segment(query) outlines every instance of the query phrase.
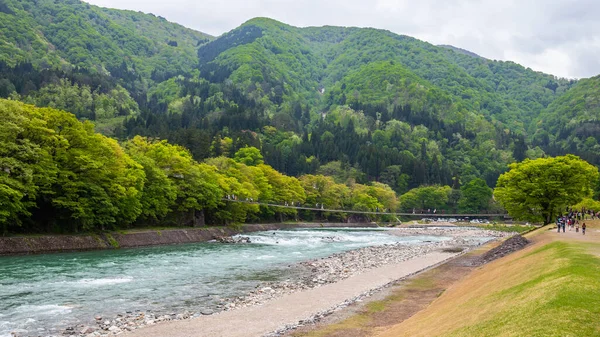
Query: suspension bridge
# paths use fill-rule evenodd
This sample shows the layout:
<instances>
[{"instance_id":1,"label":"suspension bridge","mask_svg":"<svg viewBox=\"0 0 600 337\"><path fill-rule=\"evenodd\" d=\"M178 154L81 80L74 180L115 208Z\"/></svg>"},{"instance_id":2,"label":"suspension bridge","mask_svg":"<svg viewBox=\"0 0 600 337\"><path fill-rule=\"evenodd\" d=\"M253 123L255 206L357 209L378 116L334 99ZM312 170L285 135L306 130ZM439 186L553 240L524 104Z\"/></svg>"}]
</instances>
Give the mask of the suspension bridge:
<instances>
[{"instance_id":1,"label":"suspension bridge","mask_svg":"<svg viewBox=\"0 0 600 337\"><path fill-rule=\"evenodd\" d=\"M510 218L508 214L502 213L478 213L462 214L423 212L411 212L407 213L397 212L371 211L365 211L341 209L332 209L326 208L322 205L319 207L313 207L298 205L268 203L248 200L242 200L223 198L222 200L227 202L240 203L263 206L291 209L337 213L363 214L368 215L382 215L405 216L435 217L446 218L493 218L497 217Z\"/></svg>"}]
</instances>

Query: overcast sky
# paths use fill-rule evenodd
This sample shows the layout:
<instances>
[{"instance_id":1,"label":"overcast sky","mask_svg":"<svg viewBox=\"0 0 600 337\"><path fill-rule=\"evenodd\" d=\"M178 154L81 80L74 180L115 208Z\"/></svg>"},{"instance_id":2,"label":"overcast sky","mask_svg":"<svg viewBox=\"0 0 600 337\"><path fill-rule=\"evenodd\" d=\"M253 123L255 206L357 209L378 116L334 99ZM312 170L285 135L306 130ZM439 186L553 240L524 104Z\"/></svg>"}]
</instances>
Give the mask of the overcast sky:
<instances>
[{"instance_id":1,"label":"overcast sky","mask_svg":"<svg viewBox=\"0 0 600 337\"><path fill-rule=\"evenodd\" d=\"M234 28L251 18L260 16L269 17L296 26L321 26L325 25L371 27L384 29L418 38L434 44L450 44L476 53L489 59L511 60L530 68L563 77L578 78L600 75L600 0L362 0L122 0L86 0L90 3L105 7L136 10L162 16L169 20L206 33L217 36Z\"/></svg>"}]
</instances>

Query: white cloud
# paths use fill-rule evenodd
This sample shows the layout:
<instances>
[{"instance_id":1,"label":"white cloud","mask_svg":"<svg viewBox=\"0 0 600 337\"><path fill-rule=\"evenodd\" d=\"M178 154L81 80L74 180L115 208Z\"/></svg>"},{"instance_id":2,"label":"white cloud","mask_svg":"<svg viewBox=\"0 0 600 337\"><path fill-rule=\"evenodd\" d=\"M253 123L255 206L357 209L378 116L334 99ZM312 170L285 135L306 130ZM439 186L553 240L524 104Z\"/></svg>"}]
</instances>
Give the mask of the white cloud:
<instances>
[{"instance_id":1,"label":"white cloud","mask_svg":"<svg viewBox=\"0 0 600 337\"><path fill-rule=\"evenodd\" d=\"M386 29L396 33L413 36L435 44L450 44L492 59L511 60L533 69L565 77L589 77L600 73L600 19L600 1L594 0L427 0L377 0L373 1L355 0L332 0L328 1L310 0L204 0L200 1L184 0L159 1L147 0L87 0L101 6L150 12L186 26L214 35L219 35L236 27L250 18L261 16L270 17L295 26L316 26L329 25L371 27Z\"/></svg>"}]
</instances>

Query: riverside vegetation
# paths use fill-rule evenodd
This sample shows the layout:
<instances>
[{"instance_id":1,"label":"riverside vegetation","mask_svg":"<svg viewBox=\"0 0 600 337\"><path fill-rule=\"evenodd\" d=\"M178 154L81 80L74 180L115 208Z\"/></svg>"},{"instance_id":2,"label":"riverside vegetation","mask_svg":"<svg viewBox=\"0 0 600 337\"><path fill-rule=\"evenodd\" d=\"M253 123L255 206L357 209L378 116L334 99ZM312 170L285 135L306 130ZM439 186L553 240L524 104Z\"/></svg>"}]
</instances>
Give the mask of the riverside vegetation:
<instances>
[{"instance_id":1,"label":"riverside vegetation","mask_svg":"<svg viewBox=\"0 0 600 337\"><path fill-rule=\"evenodd\" d=\"M597 125L598 77L579 81L558 78L508 62L492 61L450 46L435 46L410 37L375 29L328 27L297 28L267 18L256 18L217 38L169 22L155 15L96 7L77 0L48 1L2 0L0 4L0 97L11 99L0 102L1 110L0 221L3 233L71 232L121 228L137 225L229 224L290 218L344 220L344 215L306 213L222 201L226 196L284 204L322 205L372 211L426 209L446 210L455 212L504 211L492 198L492 188L511 162L573 152L593 164L600 165ZM67 111L75 117L53 109L38 109L15 101Z\"/></svg>"},{"instance_id":2,"label":"riverside vegetation","mask_svg":"<svg viewBox=\"0 0 600 337\"><path fill-rule=\"evenodd\" d=\"M233 199L292 205L326 205L330 208L381 212L382 220L394 220L394 216L384 213L403 208L427 207L448 208L448 200L454 191L448 186L427 186L413 189L398 197L388 185L378 182L363 184L350 181L346 184L336 182L334 178L322 175L287 176L266 165L259 150L252 147L240 148L231 159L223 156L196 162L187 149L167 142L137 136L120 144L115 140L94 132L92 123L78 121L72 114L49 108L40 108L9 100L0 100L0 169L1 203L0 222L5 232L73 232L115 229L142 224L231 224L254 220L281 220L284 216L305 219L319 218L342 219L348 215L323 211L318 213L229 201ZM530 214L528 219L543 215L544 220L565 206L576 203L591 194L591 187L598 178L597 168L573 156L539 159L512 166L512 170L501 177L497 197L511 211L517 216L530 213L525 210L537 207L541 212ZM462 187L457 208L483 207L490 202L491 190L482 179L475 179ZM530 193L521 186L507 186L506 181L527 173L529 167L540 168L549 174L572 179L565 181L542 176L546 184L538 184L534 200L527 197ZM564 190L564 182L573 188L568 198L551 197L557 188ZM575 169L581 173L578 177L561 174ZM551 164L552 170L542 168L554 161L563 165ZM546 208L536 206L539 202L548 204Z\"/></svg>"}]
</instances>

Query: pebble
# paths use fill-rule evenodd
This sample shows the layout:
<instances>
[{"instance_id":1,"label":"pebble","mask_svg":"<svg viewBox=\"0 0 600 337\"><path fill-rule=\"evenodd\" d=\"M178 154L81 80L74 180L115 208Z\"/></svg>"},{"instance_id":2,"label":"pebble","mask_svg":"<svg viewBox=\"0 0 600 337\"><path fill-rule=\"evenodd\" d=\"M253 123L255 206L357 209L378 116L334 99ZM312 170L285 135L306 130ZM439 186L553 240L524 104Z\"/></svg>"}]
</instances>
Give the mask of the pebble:
<instances>
[{"instance_id":1,"label":"pebble","mask_svg":"<svg viewBox=\"0 0 600 337\"><path fill-rule=\"evenodd\" d=\"M136 310L117 315L114 320L108 320L99 315L94 317L95 325L83 324L65 329L61 335L81 337L106 337L119 335L126 331L133 331L145 325L151 325L162 322L182 320L200 316L217 314L221 311L228 311L261 304L272 299L291 293L332 283L383 265L401 262L437 250L455 247L470 248L478 246L481 242L469 237L487 237L498 238L511 236L516 233L501 232L456 227L452 228L408 228L397 230L396 235L403 236L426 235L451 237L450 240L413 245L399 243L367 247L332 255L328 257L302 262L289 267L300 271L299 277L279 282L263 282L245 296L226 299L211 309L205 308L197 313L189 312L162 314ZM319 312L296 323L285 326L267 335L270 337L279 336L302 325L314 324L331 314L367 297L395 283L395 281L383 287L371 290L325 311Z\"/></svg>"}]
</instances>

